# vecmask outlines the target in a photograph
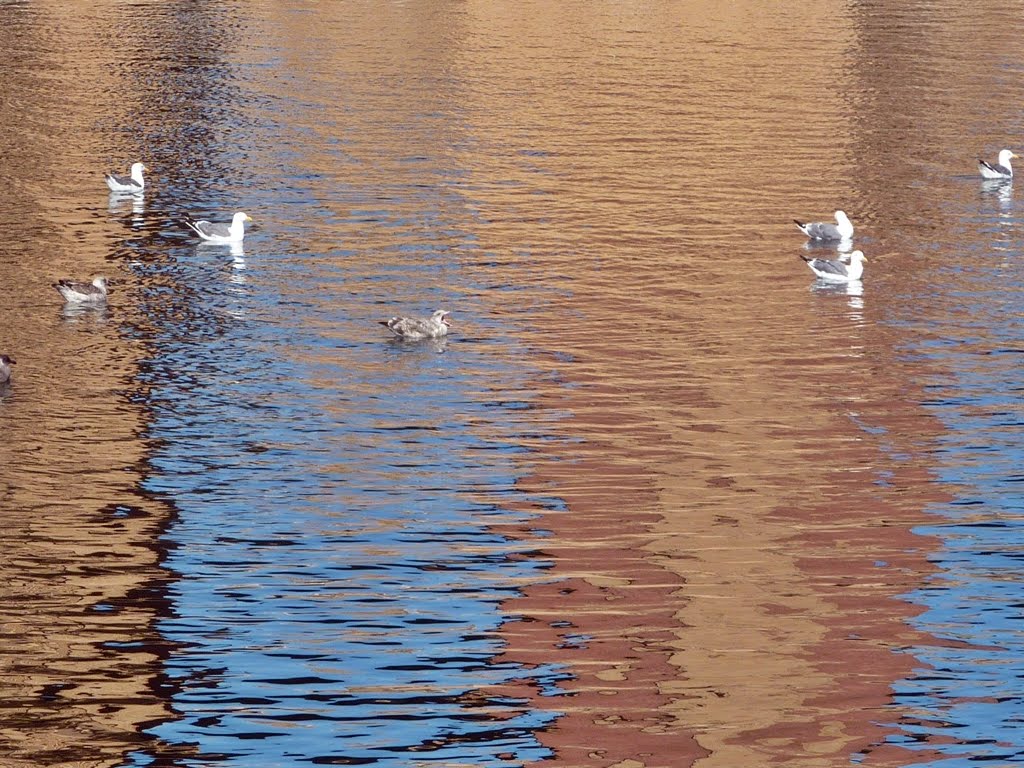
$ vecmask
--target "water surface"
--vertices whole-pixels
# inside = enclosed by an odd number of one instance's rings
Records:
[[[1016,190],[976,179],[974,159],[1016,144],[1022,47],[1013,31],[1018,7],[920,4],[550,4],[98,3],[86,8],[48,2],[5,6],[0,275],[10,294],[0,311],[0,349],[19,359],[13,385],[0,392],[0,507],[4,515],[0,751],[8,765],[607,765],[962,765],[1019,759],[1016,608],[1019,347]],[[808,252],[791,219],[826,218],[840,206],[850,214],[870,263],[862,286],[818,287],[798,257]],[[389,340],[378,319],[452,309],[456,328],[446,341],[413,345]],[[240,209],[257,219],[241,247],[198,245],[179,224],[182,214],[224,219]],[[108,309],[63,312],[50,281],[101,273],[115,281]],[[152,169],[143,199],[107,197],[100,174],[141,158]]]

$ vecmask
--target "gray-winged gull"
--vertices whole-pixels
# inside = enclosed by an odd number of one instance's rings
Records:
[[[1011,164],[1011,159],[1021,157],[1008,149],[1003,149],[999,153],[997,162],[993,164],[983,160],[979,159],[978,164],[979,171],[982,177],[986,179],[1009,179],[1013,177],[1013,170]]]
[[[251,217],[243,212],[236,212],[230,224],[220,223],[214,223],[204,220],[196,221],[186,216],[184,223],[202,239],[214,243],[231,243],[243,240],[245,233],[244,223],[253,221]]]
[[[853,282],[861,279],[864,269],[863,264],[867,260],[862,251],[856,250],[849,254],[849,263],[836,259],[809,258],[801,255],[801,257],[818,278],[831,282]]]
[[[852,223],[843,210],[837,210],[835,214],[836,224],[824,222],[804,223],[794,220],[799,229],[808,237],[814,240],[846,240],[852,238],[854,230]]]
[[[130,176],[115,175],[111,173],[105,174],[105,180],[108,187],[112,192],[126,192],[135,193],[143,191],[145,184],[143,176],[143,171],[147,170],[143,163],[137,162],[131,165]]]

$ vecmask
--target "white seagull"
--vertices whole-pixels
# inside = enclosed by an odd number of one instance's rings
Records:
[[[992,164],[979,158],[978,162],[978,166],[981,176],[986,179],[1010,179],[1014,176],[1011,164],[1011,159],[1021,157],[1008,149],[1004,149],[999,152],[997,163]]]
[[[439,308],[427,319],[400,317],[393,317],[387,321],[378,321],[386,327],[396,336],[402,339],[411,341],[432,338],[439,338],[447,335],[451,321],[449,312]]]
[[[143,191],[145,184],[143,176],[143,171],[147,170],[143,163],[137,162],[131,166],[130,175],[126,176],[116,175],[111,173],[105,174],[105,180],[108,187],[112,192],[126,192],[135,193]]]
[[[853,224],[843,210],[836,210],[835,215],[837,224],[824,222],[804,223],[794,220],[799,229],[808,237],[814,240],[847,240],[852,238],[854,230]]]
[[[231,243],[243,241],[245,233],[244,223],[253,221],[251,217],[243,212],[236,212],[230,224],[214,223],[204,220],[196,221],[186,216],[184,223],[202,239],[214,243]]]
[[[73,303],[83,303],[98,304],[106,301],[108,290],[106,277],[95,277],[91,283],[86,283],[63,279],[52,285],[62,295],[66,302]]]
[[[868,261],[861,250],[855,250],[849,256],[849,264],[839,259],[834,260],[815,258],[801,257],[816,276],[824,281],[841,283],[859,281],[864,273],[863,263]]]
[[[9,382],[12,373],[10,365],[17,364],[15,360],[5,354],[0,354],[0,385]]]

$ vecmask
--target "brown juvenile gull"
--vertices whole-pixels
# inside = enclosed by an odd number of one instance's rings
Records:
[[[95,277],[91,283],[78,282],[66,279],[62,279],[52,285],[64,298],[66,302],[75,303],[87,303],[98,304],[106,301],[108,290],[106,277]]]
[[[831,282],[852,282],[860,280],[864,272],[863,262],[868,261],[861,250],[855,250],[849,256],[849,264],[837,259],[833,260],[816,258],[801,257],[818,278]]]
[[[804,223],[794,220],[799,229],[807,236],[814,240],[847,240],[852,238],[854,230],[852,223],[843,210],[836,210],[835,215],[837,224],[824,222]]]
[[[400,317],[393,317],[387,321],[378,321],[386,327],[396,336],[405,340],[419,340],[431,338],[438,338],[446,336],[451,323],[449,311],[439,309],[434,311],[428,319]]]
[[[143,163],[137,161],[131,167],[129,176],[117,175],[111,173],[105,174],[105,180],[108,187],[112,192],[126,192],[135,193],[143,191],[145,184],[143,176],[143,171],[147,170]]]

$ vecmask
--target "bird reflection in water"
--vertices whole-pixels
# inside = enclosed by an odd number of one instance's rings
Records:
[[[144,224],[145,200],[144,193],[110,192],[108,200],[108,210],[111,214],[120,215],[128,212],[132,213],[131,224],[133,229],[140,229]]]
[[[109,320],[109,312],[106,304],[65,303],[62,307],[61,312],[62,321],[70,323],[78,323],[91,322],[97,324],[103,324]]]
[[[853,248],[853,242],[850,238],[845,240],[833,241],[809,240],[803,244],[804,250],[812,252],[817,256],[823,258],[830,258],[825,253],[835,253],[843,255],[849,254]]]
[[[844,283],[829,283],[822,281],[815,281],[811,286],[811,291],[816,294],[842,296],[846,296],[850,310],[849,319],[857,325],[862,325],[864,321],[863,311],[864,307],[864,286],[863,281],[857,280]]]
[[[1003,217],[1007,216],[1013,199],[1012,196],[1013,186],[1012,179],[990,179],[981,182],[981,193],[983,198],[994,198],[999,203]]]
[[[247,268],[247,264],[245,258],[244,245],[240,242],[230,243],[229,252],[232,258],[230,282],[237,284],[243,284],[247,281],[244,272]]]
[[[427,351],[439,354],[445,352],[450,337],[444,336],[445,337],[431,338],[413,341],[409,341],[398,337],[389,337],[386,342],[394,348],[402,350],[404,352],[418,352]]]

